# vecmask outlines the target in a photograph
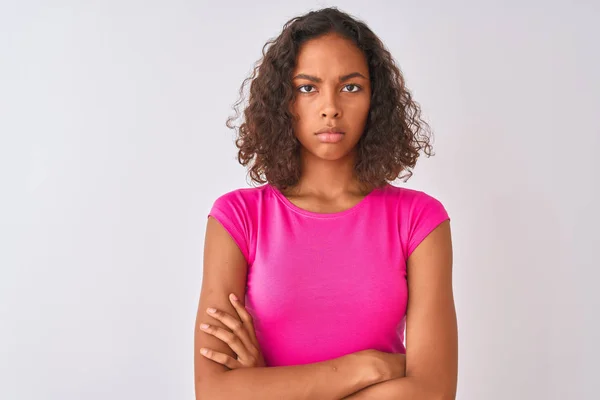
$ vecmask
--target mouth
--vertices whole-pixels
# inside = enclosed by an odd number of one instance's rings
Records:
[[[320,131],[315,133],[315,135],[328,134],[344,134],[344,132],[340,131],[332,130],[328,130],[326,131]]]
[[[343,138],[345,133],[341,132],[323,132],[316,134],[316,135],[319,141],[323,143],[335,143],[340,142]]]
[[[335,126],[327,126],[323,127],[317,131],[316,130],[315,135],[326,134],[341,134],[345,133],[338,128],[340,127],[333,125]]]

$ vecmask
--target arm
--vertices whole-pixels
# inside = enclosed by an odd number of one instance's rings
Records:
[[[458,329],[452,287],[452,247],[449,221],[445,221],[426,237],[410,256],[407,266],[408,270],[409,301],[407,311],[407,328],[406,377],[394,379],[374,385],[351,395],[345,399],[360,400],[374,399],[381,400],[404,400],[455,399],[456,394],[458,367]]]
[[[355,400],[403,400],[408,399],[413,400],[430,399],[441,400],[446,398],[441,396],[434,391],[427,388],[427,385],[422,382],[408,377],[391,380],[371,386],[342,399]],[[455,397],[448,397],[449,400]]]
[[[337,400],[379,381],[375,372],[360,355],[350,354],[339,358],[317,363],[293,366],[244,368],[227,371],[219,375],[215,375],[213,381],[208,385],[199,387],[197,399],[233,400],[258,399],[262,400],[324,399]]]
[[[199,354],[200,347],[204,347],[236,358],[235,354],[226,343],[200,330],[199,325],[203,322],[226,329],[225,325],[209,317],[206,313],[206,308],[212,306],[236,317],[236,311],[228,300],[228,293],[234,293],[243,302],[245,291],[247,268],[246,260],[234,240],[220,223],[212,217],[208,217],[204,253],[204,265],[202,286],[197,314],[194,340],[195,346],[194,361],[196,398],[200,400],[289,399],[340,399],[373,384],[389,379],[379,368],[371,356],[359,353],[350,354],[336,359],[305,365],[278,367],[244,368],[232,370]]]

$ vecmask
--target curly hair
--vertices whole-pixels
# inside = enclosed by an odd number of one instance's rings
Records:
[[[286,22],[280,35],[268,41],[262,48],[262,59],[256,63],[251,75],[244,80],[239,91],[240,97],[233,107],[237,115],[227,118],[226,126],[237,131],[236,146],[239,150],[237,157],[239,163],[245,167],[252,162],[248,172],[253,181],[259,183],[269,183],[281,190],[295,185],[299,180],[301,172],[300,153],[301,144],[294,135],[292,126],[295,117],[289,109],[295,97],[292,82],[292,76],[300,46],[307,41],[329,33],[336,33],[351,40],[366,56],[372,88],[370,108],[363,133],[357,145],[355,173],[360,183],[370,187],[379,187],[400,177],[406,182],[411,176],[421,150],[428,156],[433,155],[431,141],[433,136],[430,127],[422,118],[419,104],[413,100],[400,70],[382,42],[365,23],[334,7],[329,7],[298,16]],[[251,82],[247,105],[243,110],[244,120],[238,127],[232,123],[240,117],[239,106],[244,100],[244,87]]]

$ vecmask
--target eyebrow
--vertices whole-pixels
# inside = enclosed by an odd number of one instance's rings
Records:
[[[321,83],[322,79],[317,77],[306,74],[298,74],[292,79],[304,79],[312,81],[317,83]],[[358,72],[354,72],[349,74],[345,75],[339,77],[339,82],[343,82],[352,78],[356,77],[360,77],[364,79],[368,79],[360,73]]]

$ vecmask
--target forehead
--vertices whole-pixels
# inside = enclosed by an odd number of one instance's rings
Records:
[[[350,69],[368,74],[368,67],[366,59],[361,50],[350,40],[335,34],[328,34],[321,37],[309,40],[300,47],[297,58],[294,72],[313,73],[324,77],[330,74],[335,75],[345,72]]]

